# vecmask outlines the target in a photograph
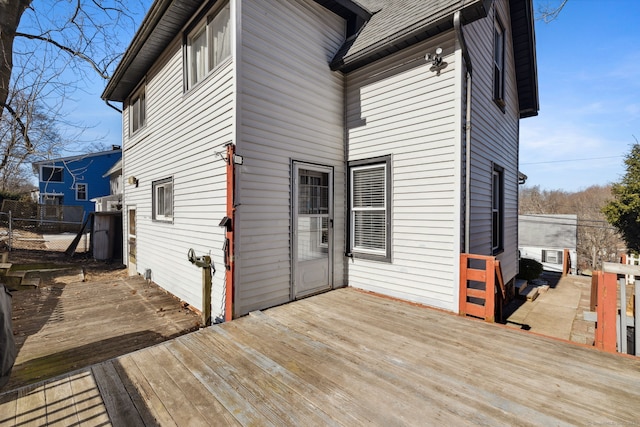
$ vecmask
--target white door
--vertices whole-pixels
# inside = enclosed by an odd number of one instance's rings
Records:
[[[128,246],[127,250],[128,256],[128,263],[127,261],[129,275],[132,276],[137,274],[137,253],[136,230],[136,207],[134,206],[128,208]]]
[[[298,298],[325,290],[331,289],[332,285],[333,201],[333,169],[329,167],[293,162],[293,222],[292,251],[293,283],[292,290],[293,298]]]

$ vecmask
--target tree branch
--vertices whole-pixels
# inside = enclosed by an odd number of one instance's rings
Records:
[[[22,135],[24,139],[26,148],[29,153],[34,153],[35,151],[33,146],[28,135],[28,132],[26,127],[17,113],[9,104],[3,103],[2,106],[9,112],[16,122],[20,128]]]
[[[21,37],[33,40],[38,40],[43,41],[49,43],[53,45],[59,49],[71,55],[79,58],[90,64],[95,71],[104,79],[109,79],[110,77],[106,72],[106,70],[102,70],[95,61],[81,52],[72,49],[66,46],[61,44],[54,40],[49,37],[35,35],[18,32],[15,33],[16,37]]]

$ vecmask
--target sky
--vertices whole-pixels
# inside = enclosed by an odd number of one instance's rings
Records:
[[[548,190],[580,191],[594,185],[606,185],[620,180],[625,171],[623,160],[637,137],[640,142],[640,26],[637,21],[640,11],[640,0],[569,0],[557,19],[549,23],[537,20],[535,24],[536,36],[540,110],[538,117],[522,119],[520,131],[520,171],[529,176],[526,185]],[[75,121],[81,121],[92,127],[84,134],[84,139],[96,138],[106,147],[122,144],[121,115],[99,99],[106,83],[97,79],[93,83],[89,82],[87,92],[76,97],[77,102],[67,107]],[[533,0],[536,13],[543,5],[558,6],[562,0]],[[133,33],[122,36],[130,39]]]
[[[569,0],[557,19],[549,23],[538,20],[535,24],[536,34],[540,111],[537,117],[522,119],[520,125],[520,171],[529,176],[526,185],[549,190],[579,191],[594,185],[604,185],[619,181],[625,172],[623,159],[637,139],[640,143],[640,26],[637,21],[640,14],[640,0]],[[535,10],[544,4],[559,5],[560,0],[534,0]]]

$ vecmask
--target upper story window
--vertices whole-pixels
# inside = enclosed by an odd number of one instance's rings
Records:
[[[45,182],[63,182],[63,168],[54,166],[41,166],[40,181]]]
[[[143,127],[146,123],[146,97],[145,90],[144,86],[137,91],[130,101],[130,124],[131,134],[133,134]]]
[[[82,201],[86,201],[88,198],[87,184],[85,183],[77,183],[76,186],[76,200]]]
[[[230,5],[227,2],[223,7],[218,8],[188,34],[186,43],[187,43],[186,67],[187,87],[189,89],[205,78],[207,75],[231,55]]]
[[[498,19],[496,18],[494,25],[494,56],[493,60],[494,68],[494,73],[493,96],[494,100],[503,110],[505,105],[504,94],[504,73],[505,51],[505,45],[504,28]]]

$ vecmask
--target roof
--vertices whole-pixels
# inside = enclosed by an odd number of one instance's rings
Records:
[[[160,55],[204,2],[200,0],[155,0],[119,64],[101,96],[105,100],[123,102],[126,98],[142,80],[147,72]]]
[[[578,217],[574,214],[531,214],[529,215],[518,215],[518,238],[520,247],[542,247],[550,249],[555,248],[562,248],[575,249],[577,244],[577,233]]]
[[[416,43],[420,42],[449,29],[453,28],[453,15],[457,10],[461,11],[463,25],[486,16],[492,1],[491,0],[356,0],[373,14],[359,32],[349,39],[345,43],[332,60],[331,69],[348,72]]]
[[[103,176],[103,178],[105,178],[117,172],[121,172],[122,170],[122,158],[120,158]]]
[[[347,20],[347,39],[330,63],[331,69],[347,73],[414,44],[453,28],[453,16],[456,11],[461,11],[461,23],[464,25],[486,16],[493,0],[314,0],[315,2]],[[204,2],[203,0],[155,0],[124,56],[102,94],[104,100],[123,102],[141,81],[156,60]],[[521,117],[537,115],[538,106],[537,74],[532,0],[509,0],[512,23],[517,83]]]
[[[99,152],[92,153],[88,153],[80,155],[50,159],[32,162],[32,165],[45,165],[54,164],[58,162],[67,162],[86,159],[86,158],[100,156],[117,153],[120,154],[122,149],[118,149],[116,150],[111,150]]]

